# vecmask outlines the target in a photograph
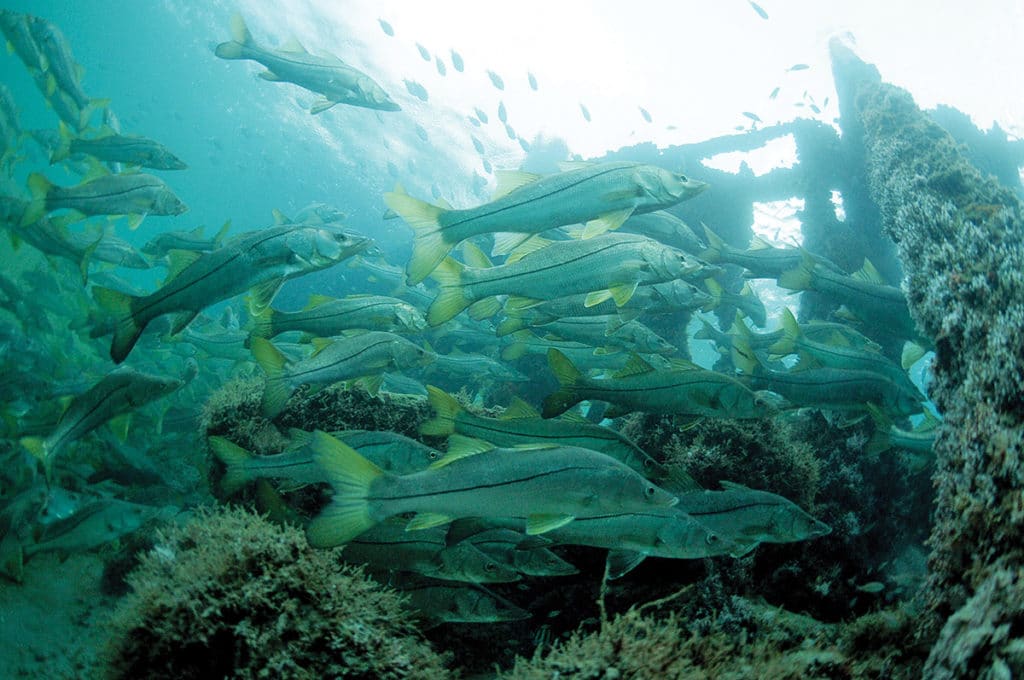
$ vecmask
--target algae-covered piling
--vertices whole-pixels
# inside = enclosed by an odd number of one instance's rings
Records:
[[[926,596],[929,615],[921,618],[921,635],[938,637],[924,674],[928,677],[1002,677],[995,672],[1020,667],[1024,659],[1015,650],[1013,627],[1019,627],[1024,609],[1024,591],[1019,576],[1024,554],[1021,451],[1024,438],[1024,374],[1020,368],[1024,350],[1024,264],[1022,209],[1018,197],[993,177],[984,177],[967,159],[947,132],[922,113],[905,90],[881,82],[879,75],[836,42],[832,56],[838,82],[847,85],[849,112],[856,117],[862,132],[870,194],[881,210],[884,232],[895,241],[907,276],[904,287],[914,320],[936,343],[932,397],[945,416],[934,450],[937,461],[934,476],[937,493]]]

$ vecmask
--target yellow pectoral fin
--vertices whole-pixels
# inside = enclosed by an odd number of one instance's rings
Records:
[[[575,516],[566,514],[535,514],[528,517],[526,523],[526,533],[530,535],[541,534],[558,528],[564,526],[575,519]]]

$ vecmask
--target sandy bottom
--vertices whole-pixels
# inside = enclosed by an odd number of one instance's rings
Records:
[[[100,593],[100,584],[104,564],[98,556],[91,554],[72,555],[62,563],[54,554],[40,554],[25,566],[25,582],[21,585],[0,578],[0,678],[75,678],[90,677],[97,651],[105,641],[107,632],[104,623],[118,599]]]

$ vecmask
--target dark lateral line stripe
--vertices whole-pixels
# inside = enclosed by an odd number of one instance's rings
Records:
[[[560,474],[569,471],[579,470],[584,471],[606,469],[597,467],[569,466],[541,472],[514,479],[495,482],[435,491],[398,496],[367,496],[367,502],[381,502],[397,501],[427,497],[438,497],[455,493],[463,493],[481,489],[490,489],[528,482],[548,476]]]
[[[462,434],[469,434],[465,430],[477,429],[518,438],[539,438],[559,440],[568,439],[591,439],[597,441],[621,441],[612,436],[604,437],[593,436],[579,433],[538,433],[518,432],[507,429],[503,429],[495,425],[491,425],[489,421],[493,420],[473,415],[474,422],[461,421],[465,428]],[[460,422],[457,416],[453,420],[457,433]],[[534,419],[522,419],[529,421],[534,421]],[[497,421],[503,423],[507,421]]]
[[[496,209],[485,212],[478,212],[474,209],[465,210],[477,213],[472,216],[443,225],[442,230],[462,225],[476,220],[493,216],[505,211],[521,207],[530,203],[551,197],[563,191],[575,188],[584,183],[611,173],[623,170],[622,166],[612,167],[593,174],[588,175],[574,182],[556,188],[546,193]]]
[[[501,272],[500,275],[487,277],[477,281],[470,281],[463,287],[469,287],[495,283],[518,277],[536,275],[559,267],[571,265],[589,257],[599,255],[610,249],[631,243],[627,241],[618,241],[564,260],[559,261],[534,269],[511,273]],[[516,262],[511,265],[504,265],[490,269],[484,269],[483,272],[495,272],[505,267],[515,266]],[[632,243],[641,243],[640,239]],[[565,242],[574,244],[577,242]]]
[[[244,252],[248,252],[268,241],[283,235],[288,232],[279,228],[271,228],[273,232],[265,235],[264,237],[249,243],[245,249],[236,248],[235,253],[219,265],[202,275],[175,287],[175,283],[183,278],[183,274],[204,256],[208,256],[218,251],[209,251],[187,267],[164,286],[145,297],[135,299],[145,304],[140,304],[137,310],[132,305],[132,316],[136,318],[150,308],[177,294],[182,293],[200,282],[216,274],[239,258]],[[193,311],[183,307],[176,311]],[[210,302],[203,305],[204,307],[214,303]]]
[[[301,376],[328,370],[330,368],[354,359],[371,350],[381,345],[390,343],[393,341],[389,338],[376,341],[371,344],[364,347],[355,352],[339,358],[335,361],[293,373],[281,376],[281,379],[290,379],[300,378]]]
[[[692,517],[699,517],[728,514],[736,512],[764,506],[769,507],[776,507],[783,504],[778,502],[771,502],[766,500],[764,501],[751,501],[733,506],[703,510],[688,510],[684,508],[680,508],[681,511]]]
[[[105,404],[109,402],[115,395],[126,390],[132,386],[132,383],[128,381],[122,382],[119,381],[109,386],[109,391],[100,395],[93,406],[85,411],[67,430],[64,435],[55,442],[53,446],[63,445],[63,443],[81,424],[85,422]],[[96,426],[103,424],[104,423],[100,423]]]
[[[73,200],[80,201],[91,201],[108,199],[132,193],[133,192],[154,187],[160,187],[160,183],[148,183],[146,184],[135,184],[124,189],[113,191],[106,193],[92,193],[88,195],[69,193],[80,187],[58,187],[63,194],[53,197],[59,201]],[[63,207],[73,208],[69,206],[58,206]],[[49,195],[46,202],[49,203]]]

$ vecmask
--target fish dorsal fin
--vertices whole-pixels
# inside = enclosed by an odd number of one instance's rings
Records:
[[[489,258],[479,247],[472,243],[468,242],[463,244],[463,256],[466,264],[471,267],[478,268],[489,268],[493,266]]]
[[[314,348],[314,353],[310,356],[315,356],[332,344],[333,340],[329,338],[316,337],[311,339],[310,343]]]
[[[454,209],[451,203],[445,199],[440,197],[436,199],[436,205],[444,210],[449,211]]]
[[[200,225],[187,232],[188,235],[195,238],[202,238],[204,233],[205,225]]]
[[[744,296],[753,296],[754,293],[748,281],[745,281],[740,291],[739,295]]]
[[[527,518],[526,525],[526,534],[531,535],[541,534],[564,526],[575,519],[575,516],[566,514],[532,514]]]
[[[537,236],[533,236],[519,244],[509,255],[506,261],[506,265],[520,260],[531,253],[536,252],[550,245],[554,241]]]
[[[291,224],[292,220],[286,216],[283,212],[276,208],[271,211],[274,222],[274,225],[277,226],[287,224]]]
[[[227,233],[230,229],[232,223],[230,219],[227,219],[218,232],[214,237],[214,243],[219,245],[223,240]]]
[[[517,444],[511,447],[513,449],[519,451],[535,451],[550,450],[558,448],[558,445],[551,443],[534,442],[530,443]]]
[[[581,239],[588,239],[601,234],[618,229],[633,213],[634,209],[631,207],[607,213],[587,222],[583,231]],[[605,196],[609,200],[621,200],[622,197],[616,195],[615,197]]]
[[[618,371],[611,376],[617,379],[646,374],[654,371],[655,369],[639,355],[634,353],[630,358],[626,365]]]
[[[405,528],[406,531],[412,531],[428,529],[448,523],[453,519],[451,516],[432,512],[422,512],[416,514],[408,523]]]
[[[314,433],[309,431],[303,430],[296,428],[289,428],[288,433],[291,444],[289,448],[299,448],[307,445],[312,442]]]
[[[574,411],[568,411],[557,418],[557,420],[568,423],[579,424],[585,424],[589,425],[591,424],[581,413]]]
[[[852,277],[862,282],[880,285],[887,285],[885,281],[869,259],[865,258],[862,268],[853,274]]]
[[[730,491],[748,491],[753,490],[748,487],[742,484],[730,481],[724,480],[720,480],[719,484],[723,490]]]
[[[513,397],[509,405],[499,418],[503,420],[528,419],[540,418],[540,414],[528,403],[518,397]]]
[[[192,264],[202,256],[202,252],[173,249],[168,252],[168,275],[165,283],[171,281],[181,274],[181,272]]]
[[[306,306],[302,309],[306,310],[310,310],[327,303],[335,301],[336,298],[320,294],[310,294],[308,298]]]
[[[430,465],[428,469],[434,469],[446,466],[457,460],[463,459],[469,457],[492,450],[496,448],[493,444],[477,439],[457,434],[452,434],[448,440],[448,449],[446,454],[440,459]]]
[[[304,54],[310,54],[299,41],[294,36],[290,36],[278,49],[284,52]]]
[[[690,361],[680,358],[672,358],[668,360],[671,368],[675,370],[685,370],[689,371],[696,370],[706,370],[698,365]]]
[[[754,251],[770,249],[774,249],[774,247],[766,241],[760,237],[755,235],[752,238],[748,246],[748,250]]]
[[[574,160],[567,160],[556,163],[560,172],[570,172],[575,170],[579,170],[591,167],[596,164],[590,161]]]
[[[496,170],[495,173],[497,184],[492,200],[500,198],[523,186],[530,184],[540,179],[543,176],[519,170]]]

